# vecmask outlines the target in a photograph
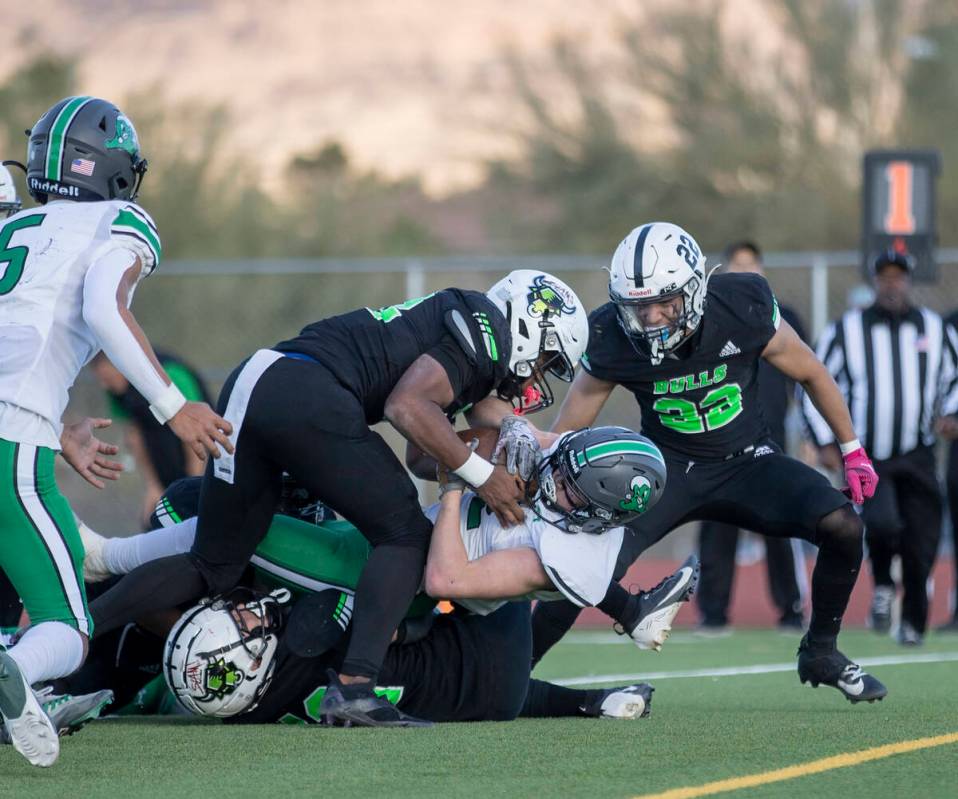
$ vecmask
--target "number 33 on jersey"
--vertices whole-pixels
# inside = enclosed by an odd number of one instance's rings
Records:
[[[636,351],[619,325],[614,304],[608,303],[591,314],[589,347],[582,363],[586,371],[597,379],[622,385],[634,394],[642,410],[642,433],[664,448],[694,460],[721,459],[767,438],[768,430],[757,396],[757,373],[760,356],[779,326],[778,305],[764,277],[748,274],[718,274],[710,279],[706,298],[707,312],[691,338],[656,365]]]

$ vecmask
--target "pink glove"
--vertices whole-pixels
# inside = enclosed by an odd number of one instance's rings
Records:
[[[843,455],[844,469],[847,486],[842,492],[856,504],[862,504],[864,500],[873,497],[879,478],[864,448],[860,447],[847,454]]]

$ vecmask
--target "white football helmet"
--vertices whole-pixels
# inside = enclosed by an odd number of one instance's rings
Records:
[[[274,659],[283,622],[281,604],[289,600],[290,591],[279,588],[267,596],[245,589],[238,589],[223,597],[203,600],[185,613],[170,631],[164,648],[163,671],[169,689],[184,708],[195,714],[218,717],[233,716],[253,709],[267,689],[275,667]],[[250,615],[256,621],[250,624]]]
[[[12,175],[6,166],[0,165],[0,211],[6,218],[18,212],[21,208],[21,201],[18,196],[15,184]]]
[[[697,329],[704,311],[707,287],[705,260],[697,243],[685,230],[671,223],[655,222],[636,227],[617,247],[610,266],[609,295],[616,307],[621,327],[638,351],[650,358],[653,364],[659,364],[667,352],[675,349]],[[683,300],[681,311],[675,319],[663,325],[660,319],[649,319],[647,311],[651,305],[679,297]]]
[[[553,403],[554,396],[546,378],[548,372],[566,383],[572,380],[575,368],[585,351],[588,341],[588,318],[581,302],[569,286],[553,276],[536,270],[515,270],[494,285],[486,294],[503,314],[510,328],[512,343],[508,366],[510,374],[497,390],[501,399],[508,401],[518,400],[517,410],[522,413],[530,413],[547,407]],[[534,383],[523,389],[523,384],[531,378]]]

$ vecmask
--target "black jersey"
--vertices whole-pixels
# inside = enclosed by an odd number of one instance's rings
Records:
[[[511,348],[511,335],[503,315],[485,295],[479,292],[450,288],[397,305],[379,309],[365,308],[319,321],[305,327],[297,337],[280,343],[272,349],[282,352],[299,352],[317,359],[362,401],[367,423],[374,424],[382,420],[385,402],[402,375],[421,354],[429,354],[445,368],[454,392],[454,401],[444,410],[451,414],[462,410],[490,394],[506,376]]]
[[[757,376],[760,355],[779,326],[778,305],[765,278],[751,274],[719,274],[710,279],[705,311],[697,332],[675,352],[656,366],[636,351],[618,323],[615,306],[610,302],[590,314],[590,339],[583,366],[595,378],[624,386],[634,394],[642,410],[642,433],[663,447],[694,460],[721,459],[769,437],[769,431],[758,397]]]

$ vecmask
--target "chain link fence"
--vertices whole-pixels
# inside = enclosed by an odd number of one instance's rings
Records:
[[[218,261],[177,261],[166,263],[139,287],[133,310],[154,345],[181,357],[205,375],[215,396],[229,372],[249,353],[295,335],[305,324],[358,307],[383,307],[450,286],[483,290],[512,269],[529,268],[555,273],[575,289],[588,309],[607,302],[607,284],[602,269],[608,257],[542,256],[510,257],[446,257],[401,259]],[[846,309],[850,292],[863,285],[857,251],[770,253],[765,256],[768,278],[781,302],[791,306],[804,320],[810,335],[817,336],[826,323]],[[82,483],[67,468],[61,472],[61,483],[81,517],[112,535],[135,530],[142,480],[134,470],[100,493]],[[958,304],[958,249],[940,250],[938,282],[915,286],[915,300],[945,314]],[[83,375],[72,393],[71,413],[107,416],[106,397],[90,375]],[[604,423],[638,426],[638,415],[633,397],[617,388],[601,418]],[[559,385],[556,406],[534,417],[541,427],[550,424],[566,389]],[[380,431],[400,453],[403,441],[387,424]],[[673,549],[688,545],[681,536],[667,539]],[[105,437],[122,444],[120,430],[110,430]],[[423,499],[432,499],[432,490],[426,486]],[[718,263],[720,258],[712,256],[708,263]]]

